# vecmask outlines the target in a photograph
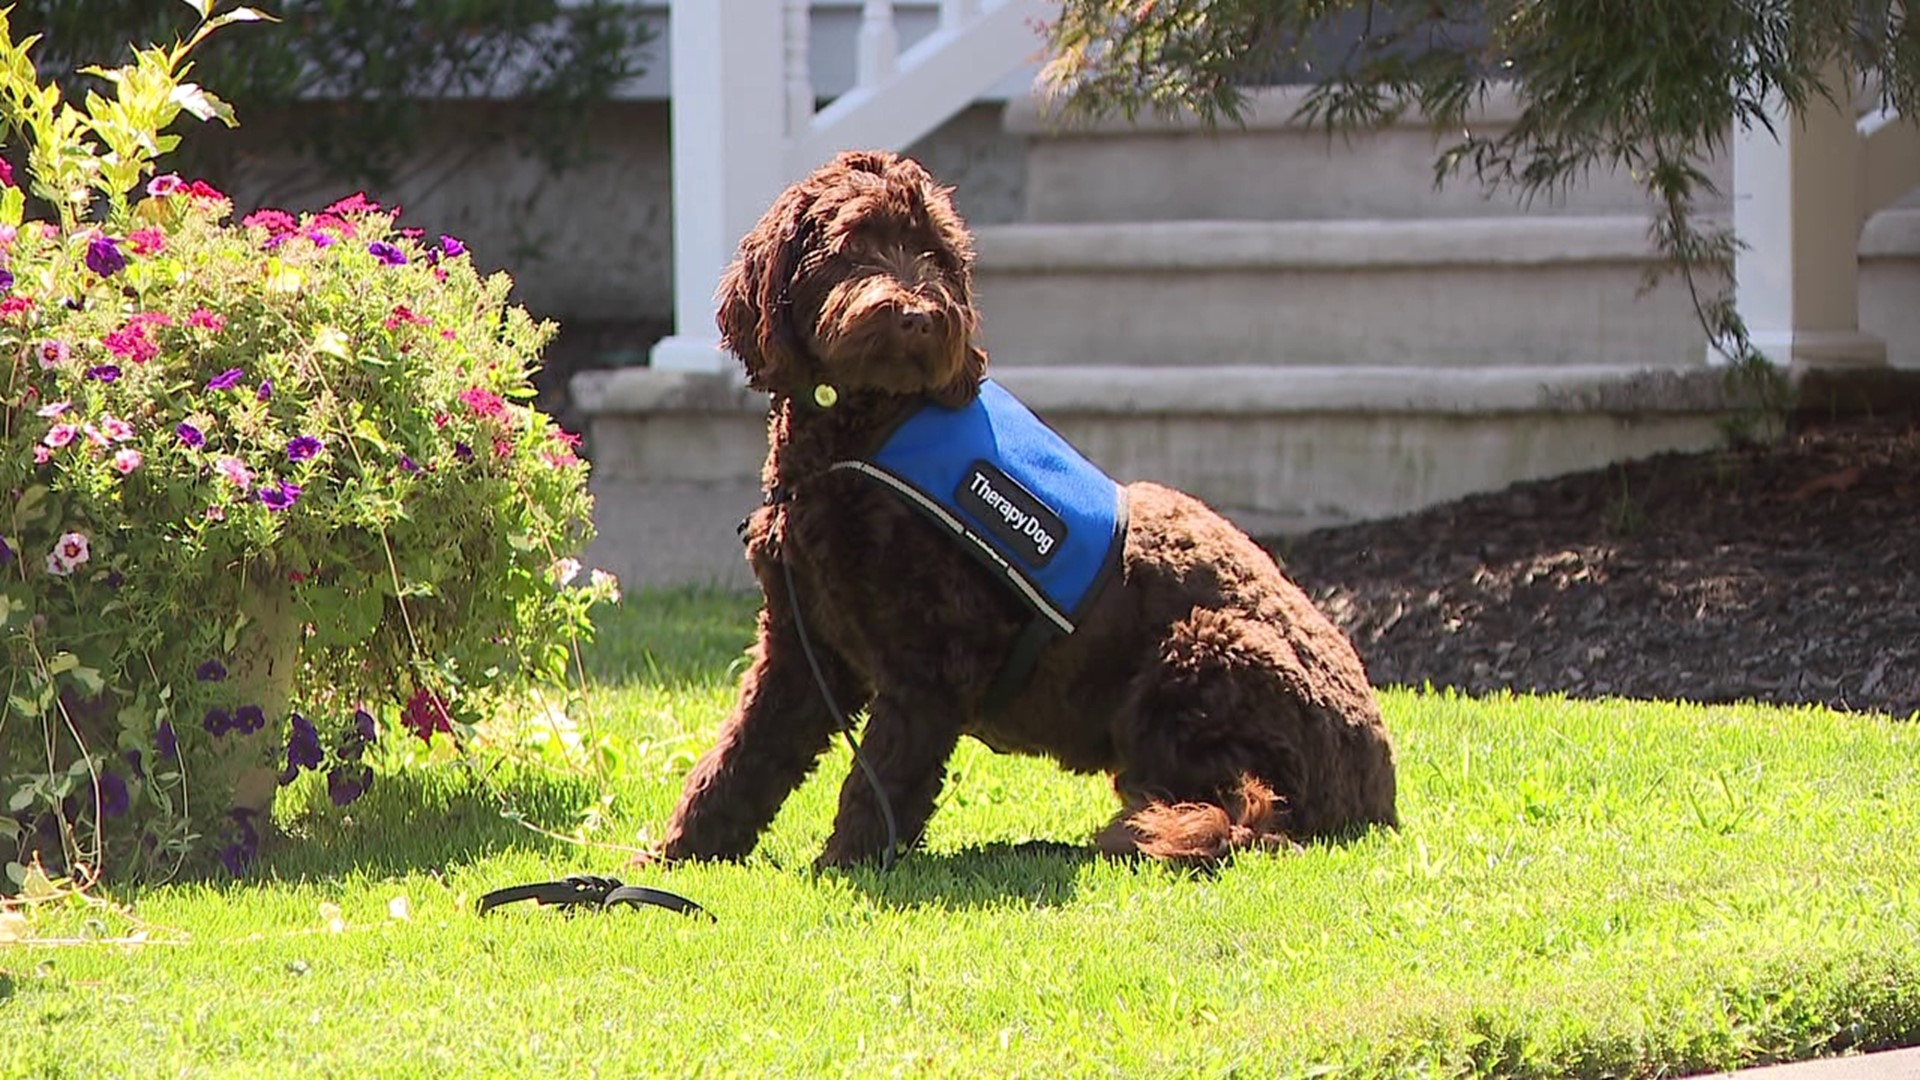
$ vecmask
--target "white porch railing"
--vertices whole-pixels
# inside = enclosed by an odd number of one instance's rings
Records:
[[[1772,132],[1756,127],[1734,133],[1733,227],[1742,247],[1735,259],[1736,301],[1756,348],[1777,366],[1887,364],[1887,343],[1859,329],[1858,250],[1866,219],[1920,183],[1920,126],[1880,107],[1861,111],[1841,93],[1837,103],[1815,95],[1797,119],[1777,104],[1771,111]]]
[[[940,0],[938,28],[901,52],[893,0],[862,0],[856,86],[818,111],[808,58],[813,3],[808,0],[671,0],[668,40],[671,59],[675,333],[655,346],[650,361],[655,368],[713,371],[732,370],[718,346],[712,292],[735,246],[783,187],[846,148],[906,148],[1036,57],[1042,44],[1037,27],[1056,10],[1047,0]]]

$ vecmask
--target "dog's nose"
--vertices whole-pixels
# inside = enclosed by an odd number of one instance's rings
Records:
[[[932,318],[927,312],[910,310],[900,313],[900,329],[906,333],[926,335],[932,331]]]

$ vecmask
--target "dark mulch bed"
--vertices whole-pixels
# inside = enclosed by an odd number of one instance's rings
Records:
[[[1518,486],[1397,519],[1326,530],[1269,544],[1289,572],[1354,639],[1376,684],[1440,685],[1475,693],[1500,690],[1723,702],[1817,703],[1908,718],[1920,709],[1920,419],[1905,417],[1804,423],[1775,445],[1695,455],[1666,455],[1607,469]]]

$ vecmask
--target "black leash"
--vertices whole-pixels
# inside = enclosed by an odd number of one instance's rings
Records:
[[[862,753],[849,715],[840,708],[829,687],[812,646],[797,593],[790,561],[782,553],[780,558],[794,619],[802,649],[822,697],[852,752],[856,764],[861,769],[878,800],[887,834],[887,844],[882,854],[882,872],[890,871],[894,864],[899,843],[896,821],[884,788],[875,771]]]
[[[542,906],[551,905],[569,908],[583,906],[604,910],[620,906],[657,906],[688,915],[700,915],[717,922],[713,915],[696,903],[676,894],[644,886],[626,885],[616,878],[575,874],[562,880],[508,887],[485,893],[478,902],[478,914],[484,916],[490,909],[504,904],[532,899]]]

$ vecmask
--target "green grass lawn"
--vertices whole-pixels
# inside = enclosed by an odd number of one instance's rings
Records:
[[[1827,712],[1526,698],[1483,700],[1393,690],[1383,702],[1399,748],[1403,829],[1341,846],[1243,858],[1211,876],[1105,862],[1041,840],[1081,845],[1114,809],[1103,782],[963,746],[925,850],[891,873],[811,874],[847,757],[839,750],[783,812],[756,855],[743,864],[629,872],[616,849],[550,838],[502,815],[496,791],[531,822],[564,833],[595,808],[597,786],[527,771],[477,782],[453,765],[380,785],[346,817],[314,806],[288,808],[290,839],[269,851],[262,881],[171,885],[118,895],[150,934],[149,944],[0,945],[0,1076],[1169,1075],[1669,1075],[1759,1061],[1920,1042],[1920,737],[1914,725]],[[628,843],[663,824],[684,771],[724,713],[753,610],[747,599],[676,594],[630,598],[589,656],[588,723],[619,751],[596,841]],[[492,887],[591,870],[665,887],[699,900],[719,917],[711,923],[646,908],[572,917],[522,904],[480,920],[472,901]],[[34,934],[122,936],[136,928],[119,914],[64,903],[32,912]]]

